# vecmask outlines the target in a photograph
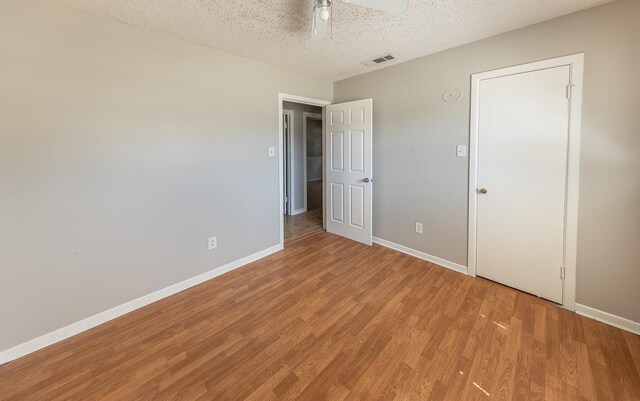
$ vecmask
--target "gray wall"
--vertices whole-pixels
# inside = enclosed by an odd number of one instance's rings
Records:
[[[42,0],[0,1],[0,313],[0,351],[66,325],[279,243],[279,195],[278,158],[268,157],[268,147],[278,145],[278,92],[331,100],[333,83],[276,68],[84,13]],[[218,250],[207,251],[207,237],[218,235]]]
[[[585,71],[583,106],[577,287],[577,302],[636,321],[640,320],[640,121],[640,2],[636,0],[620,0],[615,2],[507,33],[374,72],[337,82],[335,86],[335,101],[339,102],[372,97],[374,102],[374,235],[463,265],[467,263],[467,205],[468,159],[455,157],[455,145],[469,143],[470,74],[478,72],[580,52],[585,52]],[[443,103],[442,94],[449,88],[462,88],[465,96],[459,103]],[[414,234],[414,221],[424,222],[424,235]]]
[[[304,180],[303,165],[304,161],[303,136],[303,112],[322,114],[322,107],[289,102],[283,102],[283,109],[292,110],[294,114],[293,134],[294,138],[293,155],[293,162],[294,170],[292,180],[293,204],[294,210],[300,209],[304,209]],[[324,97],[319,100],[326,100]]]

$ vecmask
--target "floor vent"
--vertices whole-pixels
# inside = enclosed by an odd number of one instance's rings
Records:
[[[387,55],[382,56],[369,60],[362,62],[362,64],[369,66],[373,66],[390,61],[395,60],[397,57],[391,54],[387,54]]]

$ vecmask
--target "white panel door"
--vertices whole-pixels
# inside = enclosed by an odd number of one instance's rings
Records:
[[[479,89],[478,145],[477,260],[477,274],[490,279],[562,304],[562,280],[561,271],[564,260],[564,252],[569,106],[566,89],[570,81],[569,65],[482,80]]]
[[[326,224],[327,231],[368,245],[372,245],[372,98],[351,102],[326,106],[325,113],[325,172],[326,182],[325,186]]]

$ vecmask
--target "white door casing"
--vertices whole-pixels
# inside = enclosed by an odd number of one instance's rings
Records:
[[[470,154],[469,211],[469,275],[477,274],[562,304],[572,310],[575,303],[575,270],[577,223],[580,107],[582,78],[582,55],[574,55],[472,75],[472,108]]]
[[[326,106],[324,127],[325,133],[325,188],[326,225],[327,231],[368,245],[372,243],[372,98]]]

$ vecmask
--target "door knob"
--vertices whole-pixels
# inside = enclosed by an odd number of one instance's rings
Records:
[[[363,182],[367,183],[371,181],[370,180],[369,178],[365,178],[364,177]]]
[[[478,192],[482,194],[486,194],[487,192],[488,191],[484,188],[480,188],[479,190],[478,188]]]

